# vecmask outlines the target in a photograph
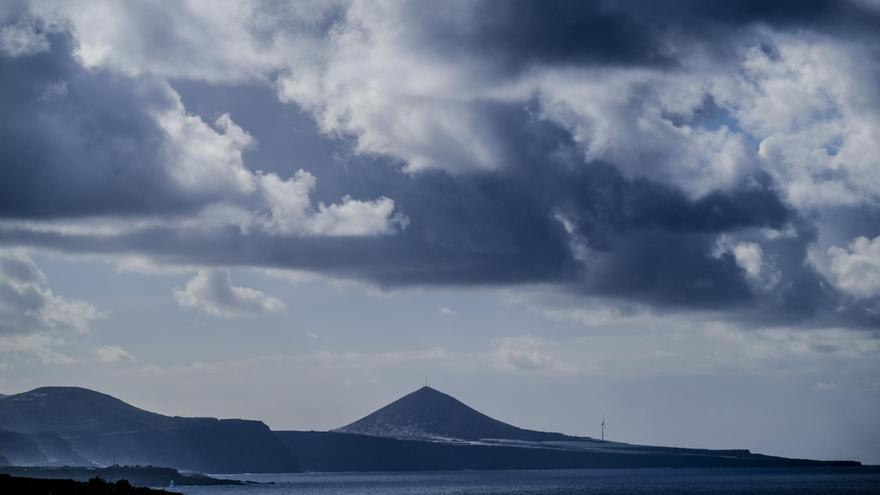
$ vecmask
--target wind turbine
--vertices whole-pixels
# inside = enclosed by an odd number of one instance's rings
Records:
[[[603,415],[603,419],[600,425],[601,427],[601,440],[604,441],[605,431],[606,423],[605,418]]]

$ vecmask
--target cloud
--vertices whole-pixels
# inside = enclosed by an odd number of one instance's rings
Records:
[[[0,52],[4,53],[10,56],[15,57],[32,55],[49,50],[49,41],[45,34],[39,30],[34,20],[25,18],[20,18],[17,22],[3,26],[0,30]]]
[[[95,353],[98,360],[103,363],[112,363],[124,361],[136,362],[139,360],[127,351],[120,347],[116,346],[102,346],[95,349]]]
[[[187,112],[178,95],[166,80],[115,73],[98,67],[86,69],[73,54],[78,42],[59,26],[33,21],[33,25],[48,41],[47,49],[0,57],[0,71],[19,75],[3,79],[2,103],[7,113],[0,127],[0,135],[10,143],[0,157],[6,165],[0,172],[0,218],[24,223],[33,229],[81,229],[115,224],[136,230],[165,226],[185,228],[193,224],[216,228],[237,228],[244,231],[262,230],[277,236],[336,235],[345,236],[389,234],[395,232],[394,201],[386,197],[363,201],[347,196],[339,203],[313,205],[309,196],[316,185],[314,175],[301,170],[289,178],[248,170],[242,157],[258,143],[226,113],[209,123]]]
[[[192,77],[215,81],[238,81],[259,80],[267,70],[281,66],[282,54],[273,49],[277,43],[270,30],[274,23],[268,12],[258,12],[257,2],[218,2],[188,1],[171,4],[150,2],[126,4],[112,4],[83,1],[49,1],[39,1],[33,6],[38,15],[52,22],[68,22],[79,42],[77,53],[88,67],[108,66],[125,73],[155,75],[174,78]],[[279,7],[280,11],[307,11],[305,7]],[[153,48],[161,40],[162,47],[171,48],[163,54]],[[310,9],[329,10],[316,1]]]
[[[524,371],[542,371],[559,372],[572,371],[573,368],[562,362],[557,358],[553,356],[553,344],[549,341],[526,335],[527,336],[512,337],[496,339],[490,347],[490,354],[502,368]]]
[[[740,242],[730,245],[728,239],[724,235],[717,241],[715,256],[721,256],[728,254],[732,254],[736,262],[745,272],[746,279],[755,290],[759,292],[771,291],[780,282],[782,275],[775,265],[775,257],[768,257],[759,243],[755,242]]]
[[[57,350],[57,348],[65,346],[66,342],[63,338],[42,334],[14,334],[8,335],[0,333],[0,354],[5,354],[15,358],[24,359],[35,357],[41,364],[72,364],[78,362],[74,358]]]
[[[831,271],[835,277],[837,285],[847,292],[861,298],[880,298],[880,235],[872,240],[865,237],[859,237],[852,240],[847,248],[833,247],[829,248],[828,252],[831,263]]]
[[[838,327],[817,328],[757,321],[729,322],[719,311],[675,312],[610,299],[580,299],[569,294],[554,294],[546,288],[506,290],[505,301],[515,309],[521,307],[552,321],[583,328],[569,338],[538,338],[538,343],[524,346],[526,350],[537,349],[559,362],[574,364],[569,371],[584,376],[621,377],[718,375],[790,376],[794,374],[820,377],[838,374],[847,375],[848,387],[859,388],[864,386],[852,376],[872,377],[879,367],[873,358],[880,347],[875,331]],[[501,369],[516,369],[507,362]],[[542,363],[539,353],[532,361]]]
[[[229,271],[225,269],[199,270],[197,275],[188,281],[184,289],[174,289],[173,294],[179,305],[183,307],[196,309],[209,315],[226,318],[245,316],[250,316],[273,313],[285,310],[285,306],[281,301],[258,290],[244,287],[233,286]]]
[[[105,315],[87,302],[68,298],[58,295],[43,285],[47,279],[26,254],[0,250],[0,335],[20,335],[66,331],[87,332],[92,321],[101,318]]]
[[[6,244],[42,246],[69,252],[125,254],[183,266],[250,266],[318,272],[332,277],[362,280],[381,286],[550,284],[574,294],[623,300],[676,310],[724,310],[731,319],[877,327],[877,313],[811,265],[807,252],[827,235],[818,219],[831,208],[871,209],[879,205],[874,168],[878,123],[876,10],[861,2],[781,3],[767,8],[747,0],[712,4],[685,2],[660,9],[646,2],[548,3],[538,11],[528,3],[452,2],[430,9],[408,2],[349,2],[290,6],[255,3],[104,4],[49,1],[7,11],[2,22],[14,35],[0,58],[0,70],[17,76],[4,79],[0,100],[7,112],[0,128],[5,143],[0,174],[0,240]],[[224,107],[194,114],[173,86],[183,79],[228,91],[230,101],[258,88],[308,113],[337,161],[258,171],[248,162],[260,149],[258,129],[278,127],[273,121],[247,126]],[[864,225],[847,237],[879,235]]]

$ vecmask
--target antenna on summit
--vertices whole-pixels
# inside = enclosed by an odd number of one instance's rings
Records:
[[[601,440],[604,441],[605,434],[605,430],[606,424],[605,418],[603,415],[603,419],[600,425],[601,427]]]

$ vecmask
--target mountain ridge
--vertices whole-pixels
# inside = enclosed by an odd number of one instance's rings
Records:
[[[273,431],[261,421],[241,419],[196,418],[168,416],[140,409],[110,395],[78,387],[43,387],[0,399],[0,430],[13,430],[11,438],[21,445],[36,445],[37,440],[60,456],[72,453],[97,464],[155,465],[199,472],[260,472],[479,469],[530,469],[650,467],[731,467],[851,466],[860,464],[853,461],[817,461],[766,456],[743,450],[715,450],[636,445],[524,429],[493,419],[447,394],[425,386],[338,430],[321,432]],[[31,462],[46,463],[31,451]],[[17,434],[12,426],[26,431]]]

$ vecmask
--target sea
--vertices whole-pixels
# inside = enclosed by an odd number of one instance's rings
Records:
[[[808,494],[880,494],[880,467],[860,467],[856,468],[784,468],[664,469],[555,470],[504,470],[494,471],[335,473],[223,475],[214,476],[249,481],[255,484],[191,487],[174,487],[173,490],[191,495],[380,495],[470,495],[504,495],[683,494]]]

